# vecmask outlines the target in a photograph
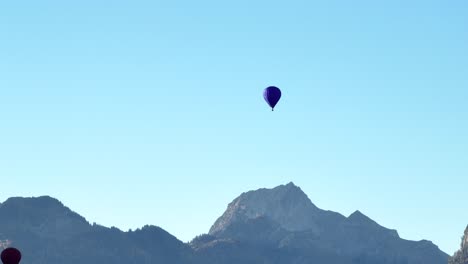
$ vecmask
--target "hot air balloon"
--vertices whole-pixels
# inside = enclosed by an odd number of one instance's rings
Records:
[[[4,264],[19,264],[19,263],[21,259],[21,254],[19,250],[15,248],[10,247],[3,250],[1,254],[1,260],[3,263]]]
[[[263,95],[265,100],[272,109],[273,112],[274,108],[280,99],[281,97],[281,93],[280,89],[274,86],[268,86],[264,91]]]

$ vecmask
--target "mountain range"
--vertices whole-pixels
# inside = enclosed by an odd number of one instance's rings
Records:
[[[225,212],[214,223],[207,234],[199,235],[188,243],[184,243],[161,228],[148,225],[133,231],[124,232],[114,227],[110,228],[95,224],[91,224],[83,217],[66,207],[57,199],[47,196],[26,198],[22,197],[13,197],[0,204],[0,247],[14,246],[20,248],[23,253],[22,263],[31,264],[101,264],[105,263],[122,264],[148,264],[152,263],[193,264],[307,264],[311,263],[334,264],[414,264],[418,263],[431,264],[447,264],[449,256],[430,241],[411,241],[400,238],[397,231],[383,227],[359,211],[355,212],[347,217],[335,212],[323,210],[314,205],[303,191],[292,183],[269,189],[261,189],[243,193],[229,204]]]

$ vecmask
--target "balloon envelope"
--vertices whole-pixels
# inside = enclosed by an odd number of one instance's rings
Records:
[[[281,98],[281,93],[280,89],[274,86],[268,86],[264,91],[263,95],[265,100],[273,110],[273,109]]]
[[[20,262],[21,258],[21,254],[19,250],[15,248],[13,248],[9,247],[11,248],[7,248],[1,252],[1,261],[5,264],[17,264]]]

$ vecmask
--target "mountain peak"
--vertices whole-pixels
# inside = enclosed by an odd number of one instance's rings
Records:
[[[395,230],[386,228],[380,225],[376,222],[358,210],[355,211],[355,212],[350,215],[347,219],[349,224],[353,226],[363,228],[369,230],[373,230],[374,232],[378,232],[382,234],[385,234],[391,237],[398,238],[399,238],[398,232]]]
[[[351,222],[357,222],[361,223],[366,222],[375,222],[368,217],[358,210],[357,210],[351,214],[348,218]]]
[[[287,187],[294,188],[300,188],[296,185],[291,181],[292,182],[290,182],[283,186]]]
[[[365,216],[361,211],[357,210],[353,212],[349,217],[356,216]]]
[[[282,200],[289,199],[297,199],[304,203],[313,204],[311,201],[301,188],[293,183],[294,182],[289,182],[289,183],[282,185],[277,186],[271,189],[260,189],[256,191],[250,191],[260,193],[264,190],[264,194],[268,195],[268,191],[270,195],[271,195],[279,197],[277,198]]]
[[[217,220],[210,230],[211,235],[223,231],[230,225],[240,221],[243,222],[260,216],[264,216],[279,224],[281,228],[292,231],[301,230],[316,229],[316,224],[314,220],[321,210],[316,207],[302,190],[292,182],[269,189],[264,188],[243,193],[229,204],[227,209],[223,215]]]
[[[61,233],[65,235],[69,234],[73,234],[81,231],[88,230],[90,226],[86,219],[71,210],[62,204],[58,199],[47,196],[40,196],[38,197],[13,197],[9,198],[0,205],[0,225],[9,226],[11,227],[16,226],[19,221],[23,224],[24,228],[36,233],[39,233],[51,235],[57,233]]]
[[[0,205],[0,207],[4,212],[13,210],[15,211],[32,213],[36,215],[55,214],[66,214],[72,211],[63,205],[58,199],[48,196],[40,196],[38,197],[10,197]]]
[[[43,196],[33,197],[11,197],[2,203],[0,203],[0,205],[19,204],[39,203],[42,205],[44,205],[62,207],[64,206],[59,200],[50,196],[44,195]]]

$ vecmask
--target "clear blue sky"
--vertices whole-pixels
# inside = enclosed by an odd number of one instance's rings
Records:
[[[0,202],[12,196],[51,195],[93,222],[126,230],[148,224],[159,225],[185,242],[206,231],[231,201],[243,191],[293,182],[304,190],[317,206],[347,215],[358,209],[384,226],[397,229],[402,237],[410,240],[429,239],[451,254],[457,249],[462,233],[468,222],[467,197],[468,173],[468,1],[262,1],[58,1],[1,1],[0,7]],[[261,91],[270,84],[282,88],[283,97],[273,113],[263,100]]]

